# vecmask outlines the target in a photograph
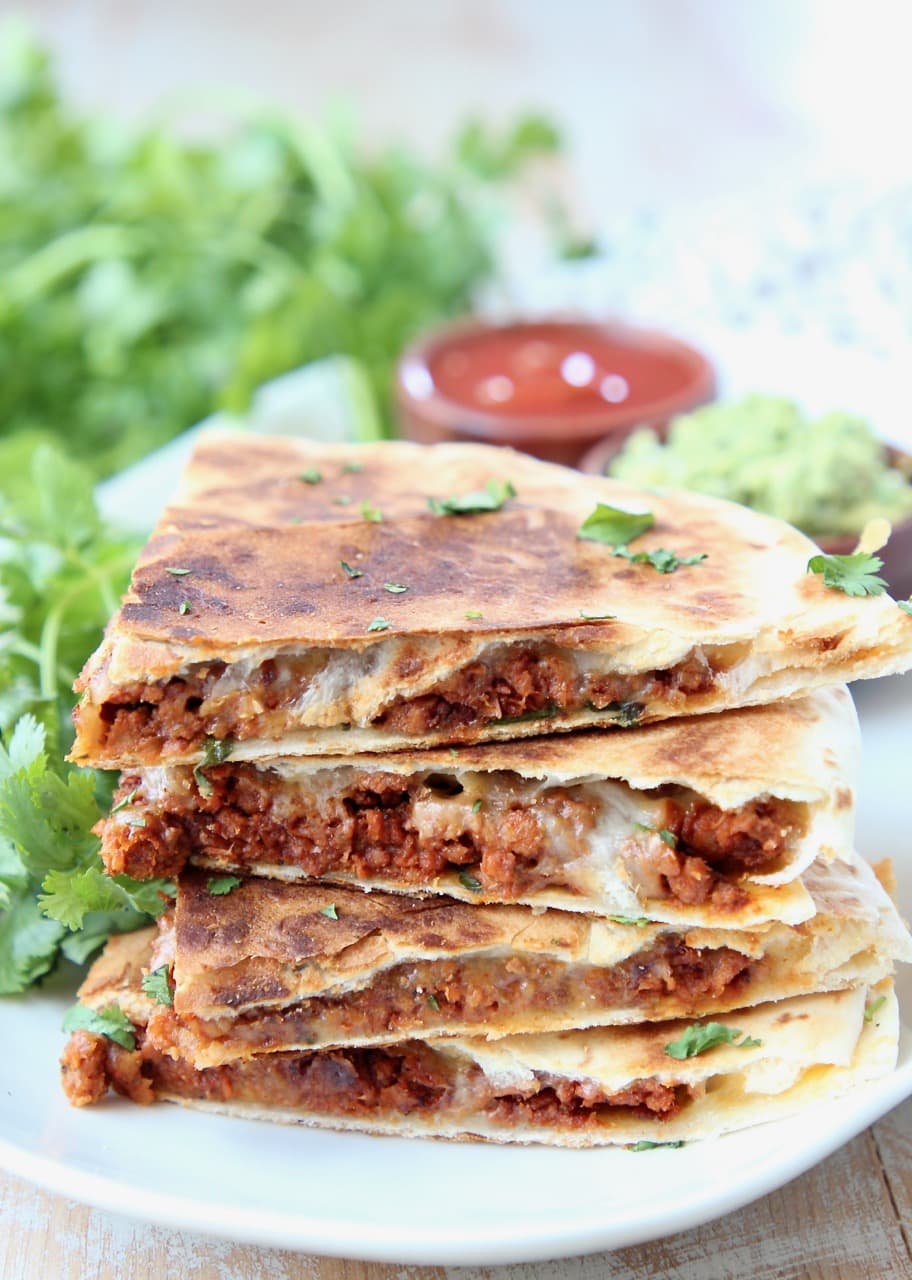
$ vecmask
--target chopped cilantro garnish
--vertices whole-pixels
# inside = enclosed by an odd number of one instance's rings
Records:
[[[483,615],[481,611],[474,609],[466,610],[465,617],[468,620],[478,620],[482,619]]]
[[[609,915],[609,919],[616,923],[627,926],[634,926],[640,928],[644,928],[650,924],[649,918],[641,916],[635,917],[618,914]]]
[[[192,572],[191,568],[168,566],[164,569],[167,573],[173,576],[185,576],[191,574]]]
[[[612,702],[603,707],[596,706],[593,702],[587,701],[587,708],[594,711],[613,715],[621,726],[628,727],[639,722],[642,716],[644,708],[641,704],[634,702]]]
[[[612,547],[625,546],[653,526],[655,517],[649,512],[633,513],[598,502],[592,513],[584,520],[577,533],[577,539],[599,542]]]
[[[808,561],[807,572],[822,575],[824,586],[839,590],[851,597],[876,596],[886,591],[886,583],[877,574],[884,564],[879,556],[862,552],[847,555],[836,555],[818,554]]]
[[[655,549],[647,552],[632,553],[625,544],[614,548],[612,554],[636,564],[647,563],[662,574],[670,574],[680,567],[697,565],[707,559],[707,553],[701,553],[686,557],[679,557],[675,552],[662,548]]]
[[[126,824],[132,828],[145,828],[147,824],[144,816],[138,815],[133,815],[126,818]]]
[[[383,515],[381,510],[373,506],[368,500],[364,500],[360,505],[360,514],[365,520],[376,523],[383,523]]]
[[[548,704],[546,707],[521,714],[516,716],[495,718],[488,721],[489,724],[509,725],[544,719],[554,718],[559,712],[559,708],[554,704]]]
[[[912,597],[908,600],[902,601],[897,601],[899,609],[908,615],[912,617]]]
[[[300,474],[299,479],[305,483],[311,485],[315,485],[321,483],[323,479],[321,472],[315,468],[311,468]]]
[[[124,797],[113,806],[110,811],[112,815],[117,813],[130,806],[138,793],[138,788],[134,788]]]
[[[649,1140],[640,1140],[628,1146],[628,1149],[634,1152],[639,1152],[661,1148],[674,1149],[678,1149],[684,1146],[684,1140],[679,1140],[664,1142],[657,1142]]]
[[[383,585],[384,589],[388,592],[396,594],[407,592],[409,588],[405,585],[391,582],[385,582]]]
[[[738,1048],[746,1048],[759,1047],[762,1042],[749,1036],[739,1040],[743,1033],[739,1030],[711,1021],[704,1024],[694,1024],[688,1027],[678,1039],[665,1045],[664,1052],[669,1056],[678,1060],[682,1060],[697,1056],[721,1045],[732,1045]]]
[[[213,765],[222,763],[229,758],[235,746],[235,740],[229,737],[219,739],[213,736],[207,736],[204,741],[202,749],[203,753],[203,765]]]
[[[435,515],[442,516],[464,515],[496,511],[502,508],[508,499],[516,496],[516,491],[511,482],[491,479],[486,484],[483,490],[472,491],[462,495],[449,497],[443,500],[428,497],[428,506]]]
[[[639,822],[635,822],[634,826],[637,830],[657,836],[667,845],[673,849],[677,849],[677,838],[673,831],[666,828],[658,829]]]
[[[590,621],[613,620],[615,615],[607,614],[590,614],[580,610],[579,615],[583,620]]]
[[[482,799],[477,799],[472,806],[472,813],[477,814],[481,810],[482,806]]]
[[[343,467],[343,472],[348,473],[360,473],[363,469],[363,464],[358,461],[352,460],[345,463]]]
[[[364,576],[362,571],[353,567],[342,559],[339,564],[347,576],[351,579],[356,579]]]
[[[184,616],[191,612],[191,602],[186,598],[181,601],[179,608],[179,615]]]
[[[230,893],[242,883],[242,879],[235,875],[225,875],[221,876],[212,876],[207,879],[207,890],[211,895],[218,896],[224,896]]]
[[[388,630],[392,626],[390,622],[382,617],[375,617],[370,623],[367,628],[367,632],[379,632]]]
[[[439,1013],[441,1007],[438,998],[432,993],[427,996],[427,1003],[432,1010]]]
[[[458,878],[463,887],[473,893],[479,894],[483,891],[483,887],[480,881],[467,871],[463,870],[459,872]]]
[[[875,1015],[883,1006],[886,1002],[886,995],[881,995],[865,1007],[863,1018],[866,1023],[871,1023]]]
[[[203,760],[194,767],[193,775],[201,795],[205,798],[211,798],[213,791],[212,785],[202,771],[204,766],[215,765],[223,762],[229,758],[236,742],[231,738],[219,739],[212,736],[207,736],[203,744]]]
[[[135,1050],[135,1029],[132,1023],[117,1005],[113,1004],[99,1012],[77,1003],[69,1009],[64,1019],[63,1030],[69,1032],[84,1030],[106,1037],[129,1051]]]
[[[320,909],[320,914],[332,920],[338,920],[338,915],[335,903],[330,903]]]
[[[147,974],[142,975],[141,982],[143,991],[160,1005],[172,1008],[174,991],[170,977],[169,967],[165,964]]]

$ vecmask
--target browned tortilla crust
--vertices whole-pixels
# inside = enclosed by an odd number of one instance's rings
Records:
[[[361,751],[518,736],[610,723],[605,710],[615,701],[630,709],[619,723],[710,711],[793,696],[838,680],[902,669],[912,660],[912,624],[887,598],[849,599],[806,571],[815,546],[783,523],[713,499],[680,492],[649,493],[484,446],[419,447],[402,442],[356,448],[267,438],[207,437],[201,441],[175,503],[166,511],[142,554],[121,609],[82,675],[74,759],[107,766],[192,758],[205,733],[261,742],[264,755],[291,730],[302,730],[298,750],[309,755],[338,752],[346,725],[362,732]],[[598,502],[653,511],[655,525],[637,539],[637,550],[706,558],[667,574],[576,535]],[[463,517],[439,516],[427,507],[434,494],[482,489],[489,480],[511,480],[517,492],[501,509]],[[215,695],[211,686],[226,669],[242,675]],[[321,470],[323,484],[303,485],[299,475],[310,466]],[[304,688],[308,697],[289,720],[290,700]],[[383,513],[380,521],[365,517],[364,503]],[[390,581],[407,589],[390,595]]]
[[[155,1051],[140,1030],[134,1052],[86,1032],[75,1032],[63,1053],[64,1089],[75,1106],[99,1101],[108,1087],[142,1104],[159,1095],[227,1103],[244,1102],[276,1108],[296,1108],[323,1116],[377,1120],[431,1109],[440,1120],[485,1115],[501,1125],[530,1124],[574,1129],[597,1128],[609,1112],[618,1109],[662,1121],[677,1115],[691,1094],[689,1088],[664,1084],[653,1078],[637,1080],[619,1092],[609,1093],[591,1083],[539,1076],[526,1090],[509,1092],[495,1089],[476,1064],[455,1064],[424,1043],[410,1042],[388,1047],[269,1055],[200,1070]]]
[[[178,874],[188,860],[198,856],[255,871],[258,864],[296,866],[312,877],[341,871],[366,879],[390,874],[404,885],[422,888],[446,871],[460,868],[478,879],[488,900],[510,901],[543,888],[568,887],[565,866],[583,856],[596,816],[583,787],[552,787],[529,803],[486,814],[482,805],[458,831],[451,820],[432,836],[414,822],[414,804],[429,793],[427,782],[390,773],[363,773],[354,786],[317,800],[275,775],[251,766],[226,764],[207,770],[206,795],[185,774],[186,789],[170,791],[160,803],[146,798],[142,774],[124,774],[117,794],[144,825],[113,819],[101,824],[102,852],[107,872],[143,878]],[[654,854],[653,877],[661,882],[659,894],[685,903],[711,902],[721,910],[739,908],[745,897],[737,879],[749,872],[774,868],[804,823],[801,805],[774,798],[756,799],[728,812],[672,787],[664,801],[659,827],[673,835],[677,847],[664,846]]]

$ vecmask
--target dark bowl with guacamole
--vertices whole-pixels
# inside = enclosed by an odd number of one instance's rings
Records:
[[[881,554],[884,564],[883,575],[894,595],[904,597],[912,593],[912,457],[879,441],[867,420],[838,411],[814,418],[803,413],[791,400],[757,394],[736,402],[717,402],[673,419],[665,433],[643,428],[630,436],[620,449],[607,439],[589,451],[580,465],[585,472],[615,476],[640,486],[678,487],[722,497],[779,517],[801,529],[828,553],[850,554],[867,522],[876,517],[888,519],[894,530]]]

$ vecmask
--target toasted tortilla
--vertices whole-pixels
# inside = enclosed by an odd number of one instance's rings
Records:
[[[912,665],[912,621],[886,596],[852,599],[806,570],[816,546],[788,525],[732,504],[683,492],[641,492],[614,480],[585,476],[525,456],[480,445],[422,446],[400,442],[358,447],[215,434],[202,439],[172,506],[165,512],[140,558],[124,602],[77,684],[83,692],[73,759],[105,767],[200,760],[206,738],[243,740],[247,758],[273,754],[348,754],[520,737],[593,725],[630,724],[793,697],[834,682],[901,671]],[[634,540],[636,552],[662,549],[706,559],[665,574],[576,535],[598,503],[654,514],[654,527]],[[490,480],[511,483],[517,492],[499,510],[452,516],[434,514],[427,499],[482,490]],[[182,696],[176,678],[198,706],[163,715]],[[301,480],[312,469],[322,478],[317,484]]]
[[[153,932],[112,939],[79,992],[82,1002],[97,1008],[135,999],[136,971],[169,966],[175,991],[173,1009],[131,1004],[157,1048],[204,1068],[257,1054],[322,1047],[375,1045],[402,1039],[478,1034],[488,1037],[700,1016],[788,997],[878,981],[891,974],[897,960],[912,960],[911,940],[869,866],[856,863],[815,864],[806,877],[815,907],[815,916],[798,929],[776,924],[752,931],[667,928],[656,924],[623,924],[552,911],[537,914],[517,907],[471,907],[455,901],[402,898],[327,887],[249,880],[225,895],[210,894],[205,877],[192,873],[180,879],[174,916],[155,939]]]
[[[859,727],[848,691],[839,686],[795,701],[651,725],[617,734],[595,732],[361,759],[288,757],[244,763],[241,758],[196,774],[189,766],[151,768],[124,775],[114,812],[102,827],[102,852],[108,871],[140,877],[177,874],[188,860],[210,868],[290,879],[317,873],[324,879],[401,892],[437,892],[472,902],[503,901],[603,914],[643,915],[670,923],[750,927],[771,918],[797,923],[813,909],[797,877],[816,858],[851,857]],[[679,815],[714,806],[705,850]],[[370,804],[380,806],[381,827],[359,826],[350,815]],[[726,835],[733,853],[726,859],[713,832],[730,820],[747,838]],[[698,860],[696,889],[689,872],[677,883],[678,866]]]
[[[694,1023],[684,1021],[504,1038],[414,1041],[376,1048],[265,1055],[200,1071],[155,1052],[144,1037],[134,1053],[79,1031],[63,1056],[68,1094],[77,1104],[98,1099],[99,1079],[80,1080],[84,1062],[138,1100],[165,1099],[241,1117],[415,1137],[480,1137],[488,1140],[582,1147],[641,1142],[675,1142],[703,1138],[803,1111],[808,1105],[837,1097],[894,1068],[900,1024],[891,982],[877,986],[799,997],[736,1012],[725,1020],[734,1043],[720,1043],[681,1060],[667,1049],[684,1045]]]

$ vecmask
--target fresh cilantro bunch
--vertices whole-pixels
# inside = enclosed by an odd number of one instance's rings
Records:
[[[217,408],[243,411],[257,385],[295,366],[337,353],[351,357],[366,395],[364,422],[392,428],[390,397],[393,365],[403,347],[420,329],[470,310],[473,293],[493,272],[492,237],[499,217],[489,192],[559,142],[552,126],[533,116],[499,137],[475,122],[465,128],[448,156],[432,165],[398,149],[369,159],[341,126],[296,125],[271,115],[239,123],[215,142],[188,142],[166,127],[127,132],[112,120],[82,119],[59,94],[46,52],[19,31],[0,32],[0,435],[21,436],[30,444],[58,436],[99,475],[108,474],[153,449]]]
[[[105,876],[91,829],[107,807],[112,777],[74,767],[63,759],[71,741],[72,682],[117,605],[139,546],[104,527],[93,504],[91,473],[48,445],[38,446],[26,464],[14,444],[2,442],[0,450],[0,734],[0,995],[23,990],[51,969],[60,953],[79,963],[100,946],[111,932],[134,929],[162,910],[164,881],[143,883]]]

